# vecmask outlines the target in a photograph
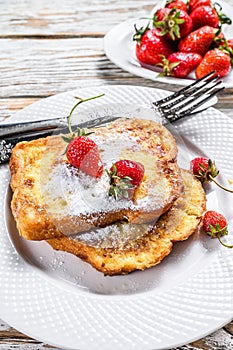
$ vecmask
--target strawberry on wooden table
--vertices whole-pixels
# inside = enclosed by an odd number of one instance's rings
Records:
[[[205,55],[203,59],[196,69],[196,78],[199,79],[206,75],[207,74],[213,71],[216,71],[216,75],[217,75],[221,78],[225,76],[230,72],[231,68],[231,61],[230,54],[219,49],[215,48],[216,49],[210,50],[205,54]]]
[[[198,29],[190,33],[184,38],[180,40],[178,47],[179,51],[184,52],[195,52],[201,55],[202,57],[207,52],[215,37],[215,29],[209,26],[205,26],[203,27]]]
[[[155,65],[160,62],[162,62],[162,58],[161,55],[164,55],[166,57],[173,52],[173,48],[169,40],[165,37],[160,35],[160,30],[155,28],[150,29],[148,28],[140,28],[138,31],[136,28],[136,32],[133,39],[137,42],[136,47],[136,56],[138,60],[142,63],[151,65]]]
[[[169,39],[174,41],[183,37],[190,33],[193,27],[192,20],[188,14],[184,11],[180,10],[176,10],[175,6],[174,8],[170,9],[168,8],[164,8],[158,9],[154,15],[153,21],[153,25],[155,28],[159,28],[161,30],[160,35],[166,35]]]
[[[202,59],[202,56],[197,53],[177,52],[175,52],[170,55],[169,55],[167,59],[164,56],[163,61],[163,63],[157,64],[163,67],[163,73],[160,75],[167,76],[172,76],[178,78],[184,78],[186,77],[198,66]]]
[[[204,232],[210,236],[212,238],[218,238],[219,242],[224,246],[228,248],[233,248],[233,245],[229,245],[225,243],[221,240],[221,237],[226,235],[228,234],[227,221],[225,217],[221,214],[215,211],[211,210],[210,210],[205,213],[203,220],[203,226]]]
[[[109,171],[107,171],[110,181],[109,195],[114,197],[116,199],[119,197],[128,198],[132,197],[134,191],[140,184],[143,178],[144,174],[144,167],[141,163],[126,159],[117,161],[113,164]]]

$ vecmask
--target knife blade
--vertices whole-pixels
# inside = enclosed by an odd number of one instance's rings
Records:
[[[10,136],[4,137],[0,137],[0,165],[8,162],[10,158],[12,150],[17,143],[24,141],[29,141],[43,137],[51,136],[53,134],[65,134],[69,133],[68,127],[61,127],[32,131],[25,132],[25,131],[18,134],[14,134]],[[121,117],[112,115],[110,116],[106,116],[86,121],[82,123],[72,126],[73,131],[78,128],[88,128],[99,127],[120,118]]]

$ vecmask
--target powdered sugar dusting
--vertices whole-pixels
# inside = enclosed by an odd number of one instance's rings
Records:
[[[130,245],[138,239],[147,234],[150,230],[150,225],[135,225],[124,222],[121,222],[102,228],[97,229],[89,231],[90,232],[81,233],[76,236],[71,238],[81,242],[82,242],[90,246],[97,248],[112,248],[123,249],[126,245]]]
[[[43,199],[49,213],[73,216],[77,216],[81,214],[89,214],[99,212],[104,212],[115,211],[121,209],[129,209],[133,210],[140,209],[147,211],[156,208],[163,207],[166,194],[166,181],[163,177],[155,156],[142,149],[141,144],[137,142],[137,138],[129,137],[127,139],[124,133],[116,133],[115,135],[109,134],[99,135],[92,134],[91,136],[98,146],[105,169],[109,169],[116,160],[124,158],[141,162],[145,168],[145,176],[147,179],[143,185],[147,187],[142,196],[138,195],[136,201],[129,200],[124,198],[116,200],[112,197],[108,195],[109,187],[109,178],[105,170],[101,178],[96,179],[72,167],[65,162],[56,162],[42,186]],[[153,201],[150,200],[153,196]]]

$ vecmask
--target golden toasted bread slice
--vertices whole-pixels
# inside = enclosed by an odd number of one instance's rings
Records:
[[[138,225],[126,223],[119,223],[100,229],[78,235],[74,238],[64,237],[46,240],[54,249],[64,251],[73,254],[92,265],[93,267],[107,275],[126,274],[135,270],[143,270],[160,263],[172,250],[173,242],[185,240],[196,231],[200,224],[206,205],[206,197],[203,189],[199,181],[195,179],[193,175],[187,171],[182,170],[182,174],[184,185],[184,190],[168,211],[160,217],[156,224],[152,225],[146,224]]]
[[[60,136],[54,136],[29,142],[23,142],[16,145],[12,152],[10,163],[10,168],[12,176],[11,183],[13,194],[11,207],[20,234],[27,239],[40,240],[61,236],[61,234],[70,235],[89,230],[98,227],[102,227],[123,220],[133,223],[140,223],[153,222],[162,214],[167,211],[179,195],[182,185],[179,168],[176,163],[177,151],[175,140],[169,131],[162,125],[153,121],[133,118],[128,120],[123,118],[105,126],[96,128],[90,136],[98,146],[105,169],[109,169],[116,160],[123,159],[128,159],[141,162],[145,168],[143,180],[135,192],[132,200],[124,199],[116,200],[108,195],[109,183],[108,175],[105,171],[100,179],[93,178],[70,166],[67,162],[65,155],[66,144]]]

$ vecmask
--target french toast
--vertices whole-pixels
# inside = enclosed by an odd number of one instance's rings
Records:
[[[117,200],[108,196],[109,179],[105,171],[100,179],[93,178],[72,167],[68,164],[65,154],[66,144],[60,134],[45,138],[17,144],[13,150],[10,161],[11,181],[11,186],[13,193],[11,207],[20,235],[29,240],[42,240],[72,235],[99,227],[104,227],[123,220],[135,224],[154,223],[164,213],[169,209],[182,190],[182,183],[179,168],[176,161],[177,153],[177,146],[171,133],[162,125],[153,121],[133,118],[128,119],[122,118],[105,126],[95,128],[90,136],[98,145],[105,169],[109,169],[113,162],[119,159],[128,159],[141,162],[145,168],[145,172],[142,182],[135,192],[132,200],[123,199]]]
[[[204,212],[206,207],[206,196],[201,184],[190,172],[182,169],[182,174],[184,189],[168,211],[162,215],[154,225],[146,224],[137,225],[123,222],[115,224],[89,232],[77,235],[76,237],[63,237],[46,240],[53,249],[67,252],[73,254],[92,265],[96,269],[107,275],[127,274],[135,270],[143,270],[158,264],[171,252],[174,242],[186,240],[198,229]]]

